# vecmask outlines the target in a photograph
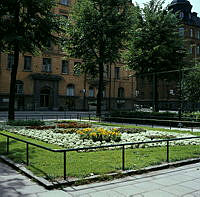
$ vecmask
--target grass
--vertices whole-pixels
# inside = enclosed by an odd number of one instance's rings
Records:
[[[92,175],[103,175],[107,173],[116,172],[120,172],[122,167],[122,150],[118,149],[119,150],[105,150],[90,152],[67,152],[67,177],[78,177],[80,178],[85,177]],[[36,175],[50,180],[59,179],[63,177],[63,153],[55,153],[35,147],[31,146],[29,146],[30,164],[27,168],[31,170]],[[131,148],[125,150],[125,169],[138,169],[163,163],[166,161],[166,147],[161,147],[145,148],[139,147],[141,148]],[[190,158],[195,158],[200,156],[200,145],[189,145],[185,146],[176,146],[170,147],[170,161],[176,161],[185,159]],[[13,140],[10,139],[10,153],[6,156],[18,163],[26,163],[26,146],[24,143]],[[6,130],[2,132],[40,145],[42,145],[50,148],[59,149],[62,147],[54,145],[48,144],[37,140],[7,132]],[[5,154],[6,148],[6,138],[0,135],[0,154]]]

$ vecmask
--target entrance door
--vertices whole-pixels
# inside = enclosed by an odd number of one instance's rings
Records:
[[[43,89],[45,90],[41,90],[40,93],[40,107],[49,107],[50,101],[49,102],[50,96],[50,90],[48,89]]]

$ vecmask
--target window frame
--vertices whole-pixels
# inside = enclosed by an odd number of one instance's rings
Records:
[[[67,90],[66,94],[67,96],[74,97],[75,95],[75,85],[73,84],[68,84],[67,86]]]
[[[61,63],[61,73],[64,74],[69,74],[69,61],[67,60],[62,60]],[[64,70],[64,68],[65,68],[65,69]],[[65,70],[67,71],[64,71]]]
[[[52,72],[52,59],[48,57],[44,57],[46,58],[43,58],[42,67],[42,72]],[[45,62],[47,60],[50,62]]]
[[[32,69],[32,56],[24,56],[24,71],[31,71]],[[27,57],[30,61],[31,62],[27,61],[26,61],[25,60]],[[27,62],[29,62],[30,64],[29,63],[29,67],[27,67],[26,63],[27,65]],[[29,59],[29,58],[30,58],[31,59]]]
[[[7,59],[7,69],[11,70],[14,64],[14,54],[8,54]]]

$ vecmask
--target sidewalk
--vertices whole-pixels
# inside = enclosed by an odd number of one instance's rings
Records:
[[[71,197],[75,196],[86,197],[132,197],[130,196],[139,197],[178,197],[182,196],[187,197],[200,197],[200,163],[194,164],[152,172],[140,175],[130,176],[120,179],[105,182],[95,183],[79,186],[64,187],[62,190],[47,190],[11,168],[7,165],[1,162],[0,163],[0,196],[3,197]]]

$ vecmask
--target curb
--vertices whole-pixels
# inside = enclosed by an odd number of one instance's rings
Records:
[[[14,163],[13,161],[9,159],[4,156],[0,155],[0,159],[10,166],[17,170],[21,172],[28,177],[32,179],[47,189],[54,189],[63,186],[68,186],[76,184],[87,184],[88,182],[105,181],[109,179],[117,178],[121,178],[126,176],[140,174],[161,170],[174,167],[177,167],[194,163],[196,163],[200,162],[200,158],[189,159],[175,162],[167,163],[159,165],[147,167],[139,170],[129,170],[123,171],[116,173],[111,173],[103,175],[97,175],[88,177],[83,179],[79,179],[77,178],[59,181],[53,182],[51,182],[43,178],[35,176],[34,174],[23,165]]]

